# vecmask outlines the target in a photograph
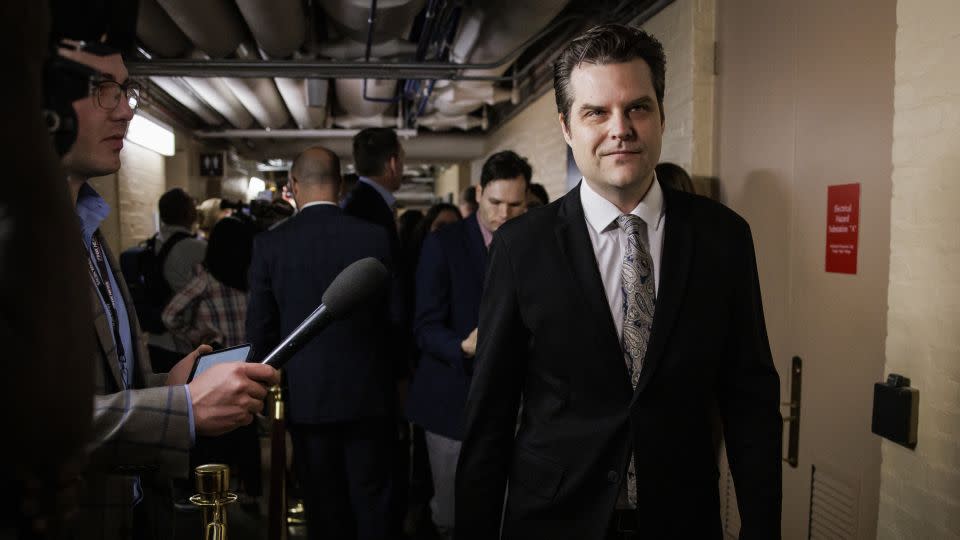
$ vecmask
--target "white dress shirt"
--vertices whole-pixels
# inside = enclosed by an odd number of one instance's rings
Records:
[[[608,302],[618,335],[622,336],[623,322],[623,304],[621,268],[623,257],[623,247],[627,242],[626,234],[618,225],[616,221],[622,213],[615,205],[594,191],[584,178],[580,185],[580,195],[589,234]],[[641,218],[646,225],[647,236],[641,238],[651,255],[654,270],[655,290],[659,292],[661,258],[665,225],[665,209],[663,193],[655,176],[654,181],[642,200],[630,213]]]
[[[324,205],[339,206],[338,203],[329,201],[313,201],[303,205],[298,211],[302,211],[311,206]]]

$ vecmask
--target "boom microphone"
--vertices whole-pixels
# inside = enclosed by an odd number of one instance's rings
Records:
[[[348,266],[336,277],[323,294],[321,305],[314,311],[282,342],[260,362],[278,369],[282,366],[311,339],[332,322],[348,315],[355,309],[365,304],[381,292],[387,281],[388,272],[384,265],[374,258],[368,257],[357,261]]]

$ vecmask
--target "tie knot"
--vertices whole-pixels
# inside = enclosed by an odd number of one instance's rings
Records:
[[[625,214],[618,217],[617,220],[618,226],[625,231],[628,235],[638,234],[646,223],[639,217],[632,214]]]

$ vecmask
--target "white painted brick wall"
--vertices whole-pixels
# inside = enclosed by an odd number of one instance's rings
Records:
[[[124,148],[120,153],[122,168],[115,174],[93,179],[89,182],[104,198],[111,207],[111,212],[101,227],[110,247],[118,256],[121,251],[133,246],[155,233],[156,221],[155,216],[158,199],[166,190],[166,170],[163,156],[129,141],[125,141]]]
[[[471,183],[478,184],[483,163],[491,154],[504,150],[512,150],[528,160],[533,170],[532,182],[544,184],[552,201],[567,192],[566,179],[567,146],[562,134],[558,118],[554,92],[550,90],[515,117],[488,136],[487,145],[487,154],[481,159],[474,160],[471,164]]]
[[[676,0],[650,20],[642,27],[663,43],[667,61],[666,86],[664,101],[666,122],[661,160],[676,163],[693,175],[714,176],[714,100],[715,78],[714,74],[715,0]]]
[[[955,62],[960,53],[960,4],[954,0],[899,0],[897,7],[897,31],[893,165],[893,196],[891,210],[891,253],[885,373],[896,372],[909,376],[920,391],[918,446],[912,451],[884,440],[882,444],[882,478],[877,538],[960,538],[960,279],[960,135],[960,70]]]

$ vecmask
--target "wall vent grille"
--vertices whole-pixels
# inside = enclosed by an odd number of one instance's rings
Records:
[[[813,540],[853,540],[858,539],[859,483],[822,465],[814,465],[811,471],[811,486],[808,539]]]

